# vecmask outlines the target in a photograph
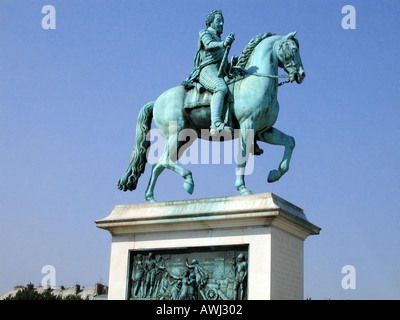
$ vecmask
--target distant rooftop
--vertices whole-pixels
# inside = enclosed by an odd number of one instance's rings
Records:
[[[52,294],[63,298],[72,295],[76,295],[80,296],[83,300],[107,300],[108,296],[108,287],[100,283],[96,283],[94,288],[88,288],[82,287],[78,284],[73,287],[67,287],[61,286],[57,288],[50,288],[50,286],[40,286],[36,288],[31,283],[26,286],[18,285],[14,287],[14,289],[0,296],[0,300],[3,300],[10,296],[14,297],[18,291],[31,285],[36,292],[42,293],[46,290],[50,289]]]

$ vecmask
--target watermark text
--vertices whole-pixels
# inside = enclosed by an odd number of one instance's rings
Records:
[[[341,286],[342,284],[342,288],[346,290],[351,289],[356,289],[356,270],[354,266],[352,265],[344,265],[342,268],[342,274],[346,274],[342,279]]]
[[[42,28],[46,30],[49,29],[56,29],[56,11],[54,6],[50,5],[45,5],[44,7],[43,5],[41,12],[46,15],[42,18],[41,23]]]
[[[239,137],[232,140],[232,133],[222,133],[216,137],[211,137],[208,129],[202,129],[199,137],[197,132],[192,129],[183,129],[177,135],[177,127],[176,122],[171,121],[169,127],[168,138],[165,140],[165,134],[159,129],[151,129],[146,136],[146,140],[151,142],[151,146],[147,152],[147,163],[152,164],[163,161],[176,163],[178,162],[183,165],[192,164],[230,164],[235,163],[241,169],[240,174],[248,175],[252,173],[254,169],[254,159],[253,155],[255,136],[253,129],[246,129],[244,132],[239,129],[234,130],[233,137]],[[178,146],[180,146],[179,154],[177,151]]]
[[[346,30],[351,29],[356,29],[356,10],[354,6],[350,5],[344,5],[342,9],[342,14],[346,14],[342,19],[341,26],[342,24],[342,28]]]
[[[48,286],[52,288],[56,288],[56,270],[54,266],[52,265],[44,265],[42,268],[41,273],[43,274],[47,274],[42,278],[41,285],[44,287]]]

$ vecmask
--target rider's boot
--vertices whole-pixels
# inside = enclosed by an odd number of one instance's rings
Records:
[[[224,103],[224,93],[220,91],[216,91],[213,95],[210,108],[211,108],[211,120],[210,135],[213,136],[217,136],[222,131],[224,131],[232,134],[234,129],[228,126],[222,121],[221,120],[221,115]]]

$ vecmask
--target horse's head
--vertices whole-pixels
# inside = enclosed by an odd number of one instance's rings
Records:
[[[294,37],[296,34],[296,32],[292,32],[287,35],[282,37],[282,40],[277,43],[276,55],[277,55],[279,63],[279,67],[283,68],[288,74],[290,82],[296,81],[299,85],[304,80],[305,74],[299,52],[299,42]]]

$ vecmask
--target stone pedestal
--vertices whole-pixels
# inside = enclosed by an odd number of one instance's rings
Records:
[[[292,299],[303,299],[303,290],[304,240],[310,235],[319,234],[320,228],[310,223],[307,219],[302,209],[271,193],[250,195],[152,203],[125,205],[117,205],[108,217],[95,222],[97,227],[107,230],[112,234],[108,299],[113,300],[129,299],[131,290],[130,281],[134,254],[142,252],[146,255],[152,251],[173,257],[178,254],[177,260],[182,262],[185,255],[191,258],[199,253],[205,256],[211,252],[218,256],[217,252],[221,252],[225,258],[220,258],[223,264],[227,265],[229,252],[244,252],[247,262],[247,300]],[[208,259],[208,264],[216,262],[218,258],[213,257]],[[228,299],[233,296],[225,291],[224,297]]]

